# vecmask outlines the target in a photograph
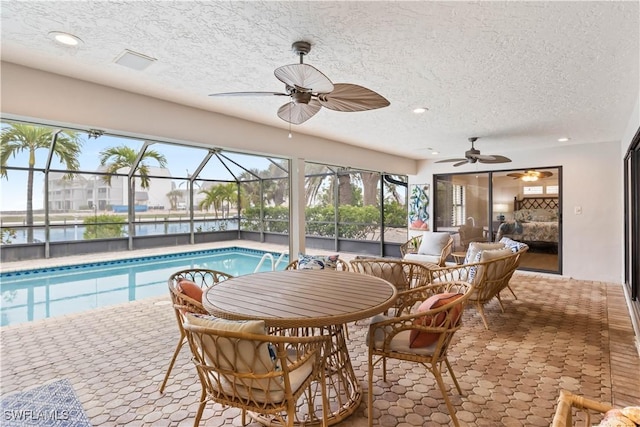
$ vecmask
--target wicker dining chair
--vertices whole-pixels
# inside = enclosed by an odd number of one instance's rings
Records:
[[[399,309],[404,306],[403,302],[406,291],[419,287],[428,285],[431,280],[430,268],[438,268],[438,264],[427,264],[395,259],[378,258],[372,259],[367,258],[363,259],[355,259],[350,261],[352,271],[381,278],[389,282],[395,286],[398,291],[398,297],[395,304],[396,315],[400,314]]]
[[[163,393],[169,377],[179,353],[186,342],[186,335],[183,327],[186,312],[208,314],[200,301],[191,297],[181,290],[178,285],[181,280],[187,280],[194,283],[202,289],[207,288],[214,284],[233,277],[226,273],[214,270],[204,269],[186,269],[177,272],[170,276],[168,283],[171,298],[174,308],[175,316],[177,320],[180,337],[159,391]],[[185,307],[182,311],[175,308],[177,306]]]
[[[246,425],[246,412],[250,411],[261,417],[266,417],[277,425],[292,427],[297,421],[302,424],[315,418],[313,397],[320,393],[322,401],[322,425],[327,426],[328,407],[325,373],[325,355],[329,353],[330,335],[303,336],[268,335],[257,330],[264,330],[264,321],[226,322],[239,323],[243,326],[221,329],[215,326],[205,326],[189,313],[184,327],[202,387],[200,402],[193,426],[199,425],[204,409],[208,401],[242,409],[242,426]],[[309,414],[297,416],[298,402],[306,392]],[[259,324],[257,329],[251,324]]]
[[[369,426],[372,426],[373,416],[373,373],[376,365],[382,361],[383,381],[386,381],[386,362],[388,358],[419,363],[432,373],[442,394],[454,425],[460,426],[454,408],[448,396],[442,376],[441,367],[444,362],[460,396],[462,392],[447,356],[447,351],[454,335],[461,327],[461,316],[473,288],[471,284],[464,282],[451,282],[427,285],[407,291],[401,313],[405,312],[419,303],[423,303],[418,309],[408,314],[392,317],[379,315],[374,317],[371,322],[367,339],[368,351],[368,414]],[[431,297],[438,298],[442,296],[449,299],[442,305],[429,305],[437,308],[423,309],[424,303],[430,303]]]

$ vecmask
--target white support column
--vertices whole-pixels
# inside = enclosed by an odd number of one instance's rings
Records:
[[[299,252],[305,253],[305,209],[306,205],[305,188],[305,161],[301,158],[294,158],[290,160],[290,168],[289,172],[290,178],[290,216],[289,253],[291,261],[297,258]]]

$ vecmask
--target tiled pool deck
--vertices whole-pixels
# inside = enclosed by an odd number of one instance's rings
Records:
[[[506,313],[502,314],[496,301],[487,305],[486,312],[492,330],[485,330],[475,308],[468,308],[463,315],[464,326],[454,339],[449,358],[465,394],[458,397],[454,387],[450,394],[461,424],[471,426],[550,426],[560,389],[619,406],[640,405],[640,361],[634,343],[633,330],[620,285],[567,279],[544,275],[517,273],[511,282],[519,300],[505,294]],[[182,350],[164,395],[158,389],[178,339],[177,328],[168,295],[71,315],[0,328],[1,350],[1,394],[22,390],[55,379],[70,379],[93,426],[191,426],[197,409],[200,387],[186,347]],[[374,426],[422,426],[449,425],[449,415],[432,376],[412,363],[389,361],[387,383],[376,373],[374,390]],[[367,353],[364,338],[366,327],[364,323],[350,326],[350,350],[353,364],[366,392]],[[239,411],[209,404],[204,414],[202,426],[241,425]],[[366,404],[362,403],[357,412],[339,425],[367,426]],[[237,246],[274,250],[281,249],[273,246],[239,242]],[[74,262],[105,260],[103,255],[74,258]],[[60,260],[38,261],[38,267],[59,264]],[[136,256],[166,252],[161,250],[137,251]],[[19,267],[15,264],[3,266],[3,271]],[[453,385],[445,373],[445,384]],[[186,250],[202,249],[197,246]]]

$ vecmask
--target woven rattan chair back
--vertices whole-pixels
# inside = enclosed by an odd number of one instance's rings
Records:
[[[207,401],[242,409],[242,425],[246,425],[246,412],[249,411],[278,425],[284,426],[320,422],[325,426],[328,407],[326,396],[325,367],[324,356],[329,350],[330,337],[325,335],[303,336],[265,335],[225,331],[193,325],[186,322],[184,326],[202,388],[199,406],[193,426],[198,426]],[[307,410],[305,415],[296,411],[299,406],[307,406],[311,396],[322,396],[322,420],[316,417],[314,403],[311,411]],[[267,362],[259,355],[270,354]]]
[[[423,234],[413,237],[406,242],[401,245],[400,248],[401,256],[403,257],[408,254],[413,254],[418,253],[418,250],[422,242]],[[446,244],[442,248],[439,258],[439,262],[435,263],[441,266],[446,266],[446,261],[453,249],[454,242],[453,237],[450,237]]]
[[[508,289],[515,295],[509,284],[510,281],[520,262],[520,257],[528,250],[528,246],[518,251],[509,255],[487,261],[440,268],[432,270],[432,282],[447,282],[457,280],[464,280],[468,281],[474,285],[474,291],[469,300],[477,307],[486,329],[490,329],[484,312],[484,305],[494,298],[498,300],[501,309],[504,313],[504,306],[500,294],[503,290]]]
[[[455,333],[462,327],[462,313],[473,291],[473,285],[459,281],[455,282],[432,284],[412,289],[406,292],[403,305],[398,312],[405,313],[413,306],[413,312],[375,320],[369,327],[368,342],[369,367],[368,372],[368,390],[373,390],[373,373],[376,365],[382,362],[383,378],[386,383],[386,362],[387,358],[419,363],[433,374],[442,394],[454,425],[459,425],[454,408],[448,396],[443,380],[441,367],[444,363],[458,391],[462,396],[462,392],[447,356],[447,351]],[[431,296],[442,293],[460,293],[462,296],[440,307],[426,311],[416,311],[415,307]],[[434,342],[427,347],[409,348],[409,337],[412,330],[422,334],[430,334]],[[373,393],[368,394],[368,418],[371,427],[373,419]]]
[[[401,309],[404,305],[403,301],[405,292],[415,288],[428,285],[431,280],[430,270],[425,264],[395,259],[388,259],[381,258],[377,259],[356,259],[350,261],[352,271],[381,278],[393,284],[398,291],[398,297],[395,304],[396,314],[401,314]]]
[[[186,342],[186,335],[183,326],[186,312],[208,314],[201,303],[180,291],[178,284],[181,279],[185,279],[195,283],[204,289],[214,284],[232,277],[234,277],[226,273],[214,270],[204,269],[185,269],[172,274],[168,280],[168,286],[178,326],[180,337],[172,358],[160,388],[160,392],[163,393],[169,377],[181,348]],[[175,309],[176,305],[182,307],[182,310]]]

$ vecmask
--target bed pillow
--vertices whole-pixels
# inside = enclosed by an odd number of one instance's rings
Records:
[[[311,269],[315,270],[326,269],[337,270],[337,262],[339,258],[338,254],[334,255],[324,256],[317,255],[317,256],[300,253],[299,256],[297,269]]]
[[[463,296],[463,294],[457,293],[442,293],[431,296],[418,307],[417,312],[426,311],[441,307],[454,301]],[[427,347],[433,344],[439,339],[440,333],[432,333],[416,330],[410,330],[409,347],[414,348]],[[442,311],[434,317],[429,315],[416,318],[413,324],[423,326],[433,326],[435,327],[442,326],[446,319],[446,311]],[[456,310],[452,313],[455,324],[459,322],[461,315],[462,307],[458,305],[450,309]]]
[[[515,211],[514,211],[513,215],[514,219],[515,220],[519,222],[527,222],[531,221],[531,214],[529,209],[523,209]]]
[[[182,293],[192,299],[202,303],[202,298],[203,292],[202,288],[192,281],[182,278],[178,280],[177,289]]]

